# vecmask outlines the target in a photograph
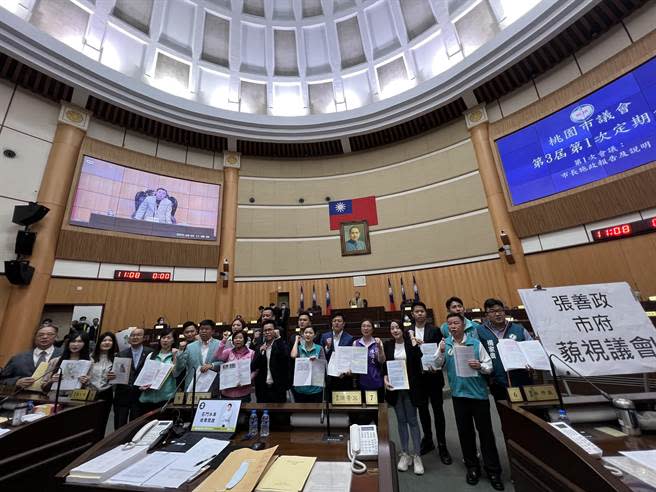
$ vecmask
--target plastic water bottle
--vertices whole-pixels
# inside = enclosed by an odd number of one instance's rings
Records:
[[[563,422],[569,425],[570,425],[570,420],[565,409],[560,409],[559,412],[559,418],[558,416],[559,421]]]
[[[257,413],[255,409],[254,408],[251,412],[249,419],[249,433],[248,431],[249,436],[253,437],[257,436],[258,432],[258,418]]]
[[[269,436],[270,430],[270,418],[268,412],[268,410],[264,410],[261,421],[261,426],[260,435],[261,437],[265,437]]]

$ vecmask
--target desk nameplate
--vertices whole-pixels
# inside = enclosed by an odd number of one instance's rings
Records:
[[[379,401],[378,400],[378,392],[375,390],[368,390],[366,391],[365,392],[365,399],[366,405],[378,405]]]
[[[555,386],[552,384],[548,384],[546,385],[527,385],[523,386],[524,392],[526,396],[526,400],[530,402],[541,401],[547,401],[558,400],[558,398]]]
[[[362,395],[360,391],[334,391],[332,394],[332,405],[362,405]]]
[[[177,392],[174,397],[173,403],[174,405],[191,404],[191,399],[193,394],[195,398],[194,404],[198,404],[201,399],[212,399],[211,392],[196,392],[195,394],[189,393]]]
[[[521,388],[517,387],[509,387],[507,389],[510,402],[515,403],[523,402],[524,398],[521,391]]]

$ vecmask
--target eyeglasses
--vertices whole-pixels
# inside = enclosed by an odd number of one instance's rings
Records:
[[[491,314],[504,313],[505,311],[505,309],[501,308],[493,308],[495,309],[491,309],[487,310],[487,313]]]

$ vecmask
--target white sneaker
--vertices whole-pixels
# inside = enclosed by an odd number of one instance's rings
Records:
[[[423,475],[424,473],[424,469],[422,461],[419,455],[415,455],[413,458],[413,465],[414,473],[417,475]]]
[[[400,455],[399,461],[397,467],[398,471],[407,471],[409,467],[412,462],[412,457],[407,454],[403,452]]]

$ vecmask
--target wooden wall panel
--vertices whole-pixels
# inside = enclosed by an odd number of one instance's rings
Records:
[[[80,227],[67,224],[77,184],[84,155],[88,155],[133,168],[183,179],[219,184],[223,182],[223,171],[187,165],[135,152],[86,137],[83,142],[65,215],[66,219],[59,236],[56,254],[57,258],[91,261],[135,264],[198,267],[210,267],[218,265],[219,246],[218,241],[199,241],[143,236]],[[220,219],[217,223],[217,235],[220,230]],[[219,220],[221,211],[219,206]]]
[[[653,191],[656,180],[656,163],[651,163],[636,169],[552,196],[517,206],[512,206],[506,182],[502,179],[507,205],[518,236],[524,237],[567,228],[656,206],[656,196]],[[499,174],[503,179],[504,175],[494,140],[518,130],[543,118],[596,90],[652,58],[656,50],[656,32],[655,30],[595,68],[563,87],[519,111],[490,125],[490,135]]]

